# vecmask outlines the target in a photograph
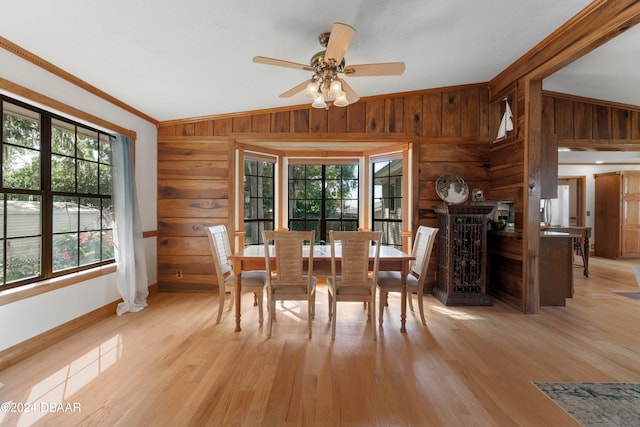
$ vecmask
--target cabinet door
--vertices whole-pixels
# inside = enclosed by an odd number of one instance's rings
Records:
[[[621,195],[621,179],[619,174],[604,174],[595,176],[595,206],[594,227],[595,255],[600,257],[613,258],[618,258],[621,254],[621,245],[620,241],[621,227],[620,221],[621,217],[620,207],[621,203],[620,199]]]
[[[622,214],[622,240],[621,255],[629,257],[640,256],[640,175],[625,173],[622,177],[622,203],[623,207]]]

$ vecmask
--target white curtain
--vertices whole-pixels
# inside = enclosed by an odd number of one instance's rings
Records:
[[[115,226],[115,254],[117,265],[116,277],[118,290],[124,301],[118,304],[116,311],[118,315],[128,312],[139,312],[147,306],[148,282],[142,234],[142,228],[137,198],[133,162],[133,145],[130,137],[118,134],[112,144],[112,186]]]

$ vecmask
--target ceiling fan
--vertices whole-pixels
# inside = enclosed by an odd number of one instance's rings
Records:
[[[330,32],[321,33],[318,38],[321,46],[326,48],[313,55],[309,65],[260,56],[253,57],[253,62],[302,70],[312,72],[314,76],[280,95],[280,97],[289,98],[304,90],[305,97],[313,100],[312,106],[316,108],[327,108],[327,101],[333,101],[333,105],[343,107],[359,100],[359,96],[346,81],[339,77],[340,73],[350,77],[369,76],[398,75],[403,74],[406,65],[402,62],[381,63],[352,65],[346,65],[344,56],[355,32],[354,28],[346,24],[340,23],[334,23]]]

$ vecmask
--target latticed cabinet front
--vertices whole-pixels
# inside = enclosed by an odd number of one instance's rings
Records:
[[[494,205],[490,204],[464,204],[460,205],[443,205],[435,209],[438,216],[438,226],[440,230],[438,236],[438,261],[437,284],[433,291],[434,295],[446,305],[491,305],[491,301],[486,294],[487,248],[487,214],[491,212]]]

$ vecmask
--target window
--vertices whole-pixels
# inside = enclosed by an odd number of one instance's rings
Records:
[[[373,181],[373,231],[382,231],[382,244],[395,246],[402,250],[401,230],[402,226],[402,197],[403,191],[402,187],[403,161],[400,159],[381,161],[373,163],[374,178]]]
[[[2,113],[1,139],[2,147],[0,154],[2,165],[0,180],[0,290],[14,287],[108,263],[114,261],[113,220],[111,194],[110,135],[2,96],[0,102]]]
[[[289,220],[289,230],[316,230],[316,242],[329,241],[329,230],[357,231],[359,222],[359,196],[358,164],[316,165],[294,164],[289,165],[288,184],[289,206],[288,212]]]
[[[274,172],[275,166],[273,162],[263,160],[247,158],[244,162],[244,213],[245,237],[245,245],[259,244],[263,244],[262,235],[262,230],[273,230],[274,226]]]

